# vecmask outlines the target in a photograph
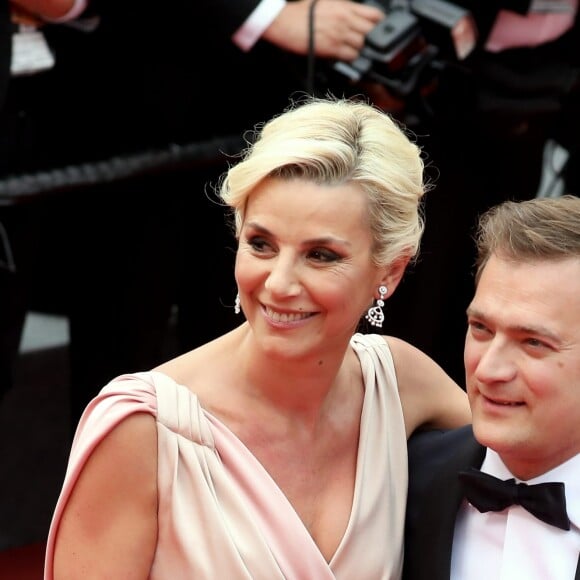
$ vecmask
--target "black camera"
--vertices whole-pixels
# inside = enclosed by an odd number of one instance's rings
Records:
[[[334,72],[354,83],[368,81],[377,82],[385,86],[395,97],[406,98],[421,90],[424,85],[430,82],[445,63],[463,61],[473,50],[477,41],[477,27],[470,11],[445,0],[409,0],[402,2],[383,0],[363,0],[365,4],[379,6],[386,14],[385,18],[374,27],[367,36],[365,45],[354,62],[336,62],[332,64]]]

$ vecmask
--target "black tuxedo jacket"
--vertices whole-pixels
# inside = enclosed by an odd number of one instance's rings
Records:
[[[474,439],[471,425],[459,429],[448,431],[432,431],[414,434],[409,441],[409,483],[405,535],[405,553],[403,573],[403,580],[449,580],[450,576],[451,554],[455,522],[457,513],[463,498],[457,476],[458,472],[471,467],[479,468],[485,456],[485,448]],[[580,561],[575,574],[575,580],[580,580]]]

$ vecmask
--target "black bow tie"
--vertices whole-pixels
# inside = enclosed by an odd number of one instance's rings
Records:
[[[460,472],[459,477],[467,500],[481,512],[496,511],[501,511],[513,504],[519,504],[540,520],[564,530],[570,530],[570,522],[566,510],[566,503],[563,483],[547,483],[531,485],[523,483],[516,483],[514,479],[502,480],[473,468],[467,471]]]

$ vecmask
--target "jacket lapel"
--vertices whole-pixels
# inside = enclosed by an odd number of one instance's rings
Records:
[[[463,497],[458,478],[458,472],[472,466],[480,467],[486,450],[478,444],[473,437],[471,425],[463,428],[445,432],[421,434],[410,442],[409,464],[410,468],[409,495],[406,535],[405,571],[404,578],[408,580],[449,580],[451,565],[451,553],[456,516]]]
[[[450,444],[449,449],[453,451],[443,468],[434,474],[433,485],[433,500],[431,504],[433,513],[428,515],[432,522],[438,522],[437,527],[431,529],[439,529],[437,544],[437,554],[432,554],[434,564],[434,569],[443,573],[442,578],[449,579],[451,571],[451,556],[456,517],[463,498],[458,476],[459,472],[469,467],[480,467],[485,455],[485,450],[473,437],[471,427],[469,427],[469,436],[463,436]]]

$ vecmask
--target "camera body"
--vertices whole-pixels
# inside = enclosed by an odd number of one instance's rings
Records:
[[[358,58],[352,62],[334,62],[333,69],[353,83],[367,80],[381,83],[397,97],[408,97],[420,89],[423,83],[440,68],[443,62],[458,62],[465,59],[475,48],[478,36],[476,24],[470,11],[446,0],[411,0],[393,5],[390,0],[364,0],[363,3],[381,8],[387,15],[367,35],[364,46]]]

